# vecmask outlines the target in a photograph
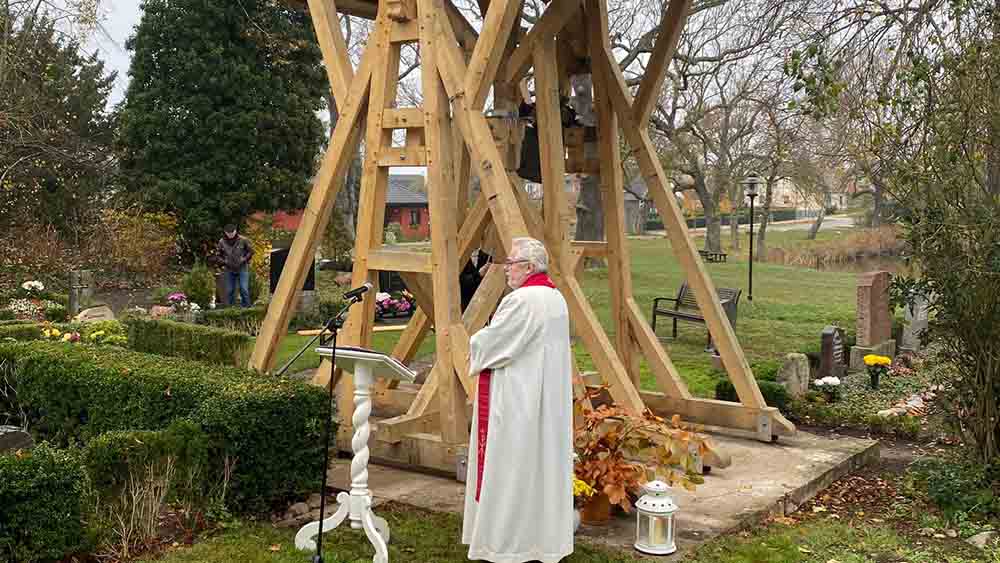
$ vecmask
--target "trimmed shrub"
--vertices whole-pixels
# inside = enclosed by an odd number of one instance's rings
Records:
[[[67,321],[69,317],[68,311],[66,307],[57,303],[53,303],[46,306],[44,310],[44,316],[46,321],[59,323]]]
[[[0,322],[6,321],[15,320],[15,315],[10,309],[4,308],[0,310]]]
[[[127,320],[129,347],[137,351],[177,357],[222,365],[241,366],[246,364],[253,347],[253,338],[247,334],[208,326],[165,320],[134,317]]]
[[[264,378],[251,371],[116,349],[48,342],[0,343],[0,363],[11,361],[17,371],[17,394],[33,431],[62,445],[78,440],[86,443],[107,431],[160,430],[181,419],[198,423],[209,438],[209,456],[216,476],[228,468],[231,506],[242,511],[256,511],[318,486],[323,460],[320,438],[326,409],[326,394],[321,389],[296,380]]]
[[[196,303],[204,310],[209,308],[209,304],[216,291],[215,277],[212,271],[203,263],[197,263],[183,278],[181,284],[181,290],[186,296],[189,302]]]
[[[202,324],[222,329],[244,333],[255,336],[259,333],[266,311],[266,306],[255,306],[249,308],[229,307],[220,309],[206,310],[201,313],[199,320]]]
[[[22,323],[20,324],[11,324],[0,326],[0,341],[9,338],[20,341],[36,340],[41,338],[42,334],[42,329],[40,325],[35,323],[27,324]]]
[[[787,412],[787,410],[790,398],[787,391],[783,385],[774,381],[762,380],[758,380],[758,385],[767,405],[778,409],[783,412]],[[715,398],[718,400],[740,402],[734,386],[727,378],[718,382],[715,389]]]
[[[16,454],[0,455],[0,560],[22,563],[31,563],[37,561],[60,560],[84,548],[85,536],[82,522],[83,508],[83,487],[84,475],[75,452],[57,450],[43,443],[32,450]]]

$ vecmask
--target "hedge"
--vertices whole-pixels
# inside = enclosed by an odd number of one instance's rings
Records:
[[[267,308],[263,306],[255,306],[250,308],[232,307],[204,311],[200,314],[199,323],[217,328],[244,333],[255,336],[259,333]]]
[[[42,329],[41,325],[35,323],[27,324],[20,324],[9,324],[0,326],[0,342],[8,338],[12,338],[19,341],[34,340],[41,338],[42,334]]]
[[[774,381],[762,380],[757,380],[758,386],[765,401],[768,406],[778,408],[781,412],[786,412],[790,398],[786,389],[782,384]],[[739,398],[734,386],[727,378],[718,382],[715,389],[715,398],[719,400],[739,402]]]
[[[0,343],[0,364],[8,360],[15,366],[18,398],[34,433],[64,446],[76,441],[87,443],[108,431],[160,430],[181,419],[197,423],[208,437],[215,474],[220,474],[224,461],[236,462],[230,485],[232,507],[241,511],[258,511],[298,493],[318,487],[323,461],[320,439],[326,408],[324,391],[300,381],[262,377],[252,371],[127,351],[115,348],[47,342],[24,343]]]
[[[125,321],[128,328],[129,347],[136,351],[176,357],[222,365],[237,366],[245,365],[252,350],[254,340],[248,334],[207,326],[168,320],[157,320],[145,318],[131,317]]]
[[[76,452],[58,450],[42,444],[32,450],[18,454],[0,455],[0,561],[23,563],[51,560],[60,560],[83,549],[85,542],[83,519],[84,508],[83,493],[84,475]]]

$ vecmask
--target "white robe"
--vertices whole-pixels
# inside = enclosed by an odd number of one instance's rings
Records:
[[[478,461],[478,401],[474,400],[474,412],[469,454],[462,541],[469,546],[469,559],[499,563],[519,563],[536,560],[546,563],[556,563],[573,552],[572,450],[573,446],[571,350],[567,304],[558,290],[542,286],[518,288],[503,299],[489,326],[472,336],[470,345],[471,375],[477,378],[483,369],[492,369],[485,461],[480,501],[476,501]]]

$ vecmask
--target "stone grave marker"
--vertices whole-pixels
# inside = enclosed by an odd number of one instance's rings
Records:
[[[791,353],[786,356],[785,362],[776,377],[777,382],[781,383],[792,397],[797,397],[805,394],[808,390],[810,379],[810,371],[809,360],[806,355],[799,353]]]
[[[112,310],[107,305],[100,305],[102,306],[91,307],[80,312],[74,319],[78,322],[93,322],[109,320],[114,320],[115,316]]]
[[[905,324],[901,338],[900,349],[914,353],[918,353],[921,349],[920,334],[928,328],[928,322],[929,304],[927,299],[922,296],[918,296],[911,305],[904,308]]]
[[[0,425],[0,453],[7,451],[15,451],[21,449],[31,449],[34,445],[33,440],[29,434],[19,427],[7,425]]]
[[[817,378],[832,376],[840,378],[844,376],[847,366],[847,362],[845,356],[845,347],[843,330],[835,326],[826,326],[821,334],[821,343],[820,364]]]
[[[892,357],[895,353],[896,344],[892,337],[892,321],[890,315],[888,294],[890,275],[888,271],[876,271],[859,275],[857,285],[857,308],[856,312],[857,344],[851,349],[850,364],[851,369],[860,370],[865,369],[864,355],[874,354]]]

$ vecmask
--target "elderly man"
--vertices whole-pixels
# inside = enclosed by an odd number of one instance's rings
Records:
[[[470,447],[463,528],[463,543],[469,545],[469,559],[504,563],[530,562],[555,563],[573,552],[572,441],[572,387],[571,354],[567,304],[546,273],[548,258],[544,245],[535,239],[519,238],[513,241],[512,252],[503,265],[511,292],[501,302],[489,325],[472,337],[470,346],[471,372],[478,380]]]

